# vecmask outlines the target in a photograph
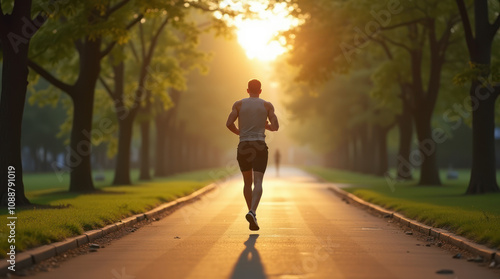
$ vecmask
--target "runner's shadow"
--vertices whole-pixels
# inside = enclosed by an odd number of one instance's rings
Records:
[[[256,241],[260,234],[250,234],[248,240],[244,242],[246,248],[242,252],[233,270],[231,277],[233,279],[251,278],[252,279],[264,279],[268,277],[265,274],[263,265],[262,265],[259,253],[255,247]]]

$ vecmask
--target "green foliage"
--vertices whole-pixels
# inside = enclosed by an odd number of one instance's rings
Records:
[[[299,72],[295,79],[313,84],[321,83],[330,80],[333,72],[341,73],[346,72],[349,66],[346,62],[342,48],[338,47],[343,41],[347,37],[351,34],[351,30],[345,28],[350,16],[342,7],[342,4],[337,1],[302,1],[298,0],[296,4],[300,7],[300,16],[306,20],[305,23],[285,34],[289,44],[293,46],[291,49],[289,62],[293,65],[298,66]]]
[[[126,60],[127,66],[124,102],[128,108],[134,106],[134,95],[138,86],[139,64],[138,54],[133,52],[130,47],[125,47],[125,44],[136,45],[141,41],[144,52],[150,47],[152,38],[162,21],[168,17],[169,25],[160,35],[157,49],[147,70],[147,80],[143,88],[148,91],[148,98],[143,98],[142,103],[148,101],[155,104],[152,116],[158,111],[166,110],[173,106],[168,94],[168,87],[184,91],[186,87],[185,73],[195,68],[206,71],[202,61],[206,60],[206,55],[196,50],[200,30],[190,18],[190,12],[194,9],[185,1],[142,1],[94,0],[92,1],[77,1],[56,3],[56,8],[47,21],[33,39],[30,57],[47,68],[55,77],[68,84],[74,84],[80,74],[80,63],[77,48],[85,39],[102,41],[102,49],[115,43],[126,51],[113,51],[114,61]],[[112,121],[116,132],[117,127],[116,118],[113,112],[113,101],[106,97],[105,89],[98,86],[94,104],[93,127],[98,127],[101,121]],[[36,103],[41,106],[50,105],[55,106],[60,100],[60,91],[53,86],[35,89],[29,100],[31,104]],[[116,133],[108,132],[98,139],[92,141],[93,145],[108,143],[108,156],[115,156],[117,143]],[[67,118],[61,126],[59,137],[67,138],[71,130],[72,116],[72,103],[68,100],[62,100],[64,106],[67,110]],[[217,1],[205,0],[196,4],[194,8],[202,10],[215,9]],[[103,79],[110,76],[109,64],[103,63]],[[139,25],[130,30],[130,23],[143,17]],[[35,85],[39,78],[32,73],[30,80]],[[115,10],[110,7],[120,7]]]
[[[300,109],[301,123],[308,123],[307,127],[316,127],[302,136],[299,131],[293,135],[303,142],[319,142],[312,145],[335,145],[336,139],[348,133],[350,128],[362,123],[389,126],[394,123],[396,117],[402,110],[403,98],[414,111],[426,110],[425,105],[434,101],[428,98],[431,78],[440,75],[438,100],[435,106],[437,112],[436,119],[442,124],[443,114],[453,111],[457,104],[462,105],[466,96],[463,89],[455,86],[452,81],[454,76],[460,72],[466,62],[463,58],[467,55],[461,26],[459,22],[457,7],[453,1],[382,1],[357,0],[353,1],[307,1],[297,0],[292,2],[302,9],[300,14],[306,19],[305,23],[289,32],[287,39],[292,48],[288,62],[298,70],[293,71],[296,83],[292,86],[298,91],[307,86],[324,84],[328,87],[342,79],[340,75],[347,75],[350,84],[348,92],[357,97],[356,101],[340,100],[340,97],[332,98],[314,96],[321,101],[307,100],[309,96],[306,92],[290,102],[288,107],[292,112],[307,104],[318,110],[317,114],[305,112],[303,108]],[[445,62],[439,74],[431,71],[431,67],[436,58],[430,55],[430,38],[434,31],[437,40],[444,40],[447,31],[451,31],[449,44],[441,46],[441,53]],[[412,73],[410,52],[420,52],[420,72]],[[371,83],[364,83],[354,78],[361,71],[368,71],[371,78]],[[463,82],[470,78],[470,70],[454,78]],[[423,103],[417,100],[418,93],[428,99]],[[317,90],[318,94],[332,94],[330,90]],[[366,101],[362,93],[370,93],[371,99]],[[420,84],[412,74],[416,74],[421,80]],[[365,84],[365,88],[358,88],[356,84]],[[413,92],[421,85],[422,92]],[[314,139],[307,139],[310,134],[314,134]],[[335,110],[339,113],[331,113],[327,110]],[[338,107],[335,103],[343,104]]]

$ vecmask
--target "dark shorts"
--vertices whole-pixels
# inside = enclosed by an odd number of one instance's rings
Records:
[[[241,171],[247,171],[251,170],[264,173],[266,169],[267,165],[268,157],[268,147],[264,141],[244,141],[239,143],[237,151],[237,159]]]

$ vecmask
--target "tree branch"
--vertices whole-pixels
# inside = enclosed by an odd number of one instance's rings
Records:
[[[103,51],[101,51],[100,57],[102,58],[108,55],[116,44],[117,42],[116,40],[114,41],[107,46]]]
[[[465,4],[463,0],[456,0],[458,7],[460,15],[464,29],[466,41],[470,56],[474,52],[475,46],[475,40],[472,31],[472,29],[467,11]]]
[[[193,7],[201,10],[207,12],[212,12],[219,11],[221,10],[217,8],[215,9],[210,9],[210,8],[199,4],[194,2],[190,2],[189,5]]]
[[[133,26],[142,20],[144,16],[143,14],[140,14],[126,26],[126,30],[130,30]]]
[[[115,99],[114,93],[109,86],[102,77],[103,76],[99,75],[99,80],[112,100],[116,100]]]
[[[122,1],[116,4],[112,7],[107,10],[105,17],[107,18],[112,14],[125,5],[129,2],[131,1],[129,0],[122,0]]]
[[[383,27],[379,28],[382,30],[387,30],[394,29],[400,27],[409,25],[413,24],[418,23],[424,20],[426,18],[421,18],[417,19],[410,21],[397,24],[391,26]]]
[[[170,18],[169,16],[166,16],[165,20],[163,21],[151,40],[147,55],[148,60],[150,60],[154,52],[155,48],[157,44],[158,39],[161,33],[165,27],[168,23]]]
[[[460,20],[460,17],[456,15],[452,15],[448,20],[447,23],[446,28],[443,32],[437,43],[439,48],[441,58],[442,57],[446,56],[445,55],[446,50],[450,44],[451,44],[450,39],[452,33],[451,30],[455,24],[456,25]]]
[[[436,37],[436,33],[435,18],[429,18],[426,23],[426,28],[428,31],[427,35],[429,42],[431,50],[431,58],[432,60],[432,55],[437,53],[438,45],[437,39]],[[447,30],[443,31],[446,32],[446,31]]]
[[[139,25],[139,34],[141,45],[141,50],[142,60],[144,61],[146,57],[146,53],[145,48],[146,48],[145,44],[144,33],[142,25]]]
[[[41,25],[36,28],[39,29],[47,20],[49,16],[48,15],[45,11],[41,11],[33,18],[37,20],[37,24],[38,23]]]
[[[111,43],[102,51],[101,52],[101,58],[102,58],[109,54],[113,48],[117,43],[117,41],[116,40]],[[141,13],[139,16],[132,21],[126,26],[126,30],[128,30],[134,26],[136,24],[142,20],[143,16]]]
[[[373,41],[377,43],[382,47],[388,58],[388,59],[393,60],[393,56],[389,48],[385,42],[383,41],[372,38],[369,38]]]
[[[402,43],[394,41],[386,37],[381,35],[382,38],[386,41],[396,46],[401,47],[408,51],[411,51],[411,48],[408,46]]]
[[[138,62],[140,61],[137,53],[136,48],[133,42],[133,40],[130,40],[129,43],[132,53],[137,63]]]
[[[222,13],[222,14],[226,14],[232,17],[236,16],[237,15],[242,13],[235,11],[225,8],[224,9],[216,8],[212,9],[205,5],[200,5],[200,4],[193,1],[189,1],[189,5],[194,8],[201,10],[205,12],[214,12],[218,11]]]
[[[28,59],[28,66],[36,72],[46,80],[54,86],[58,88],[66,93],[70,96],[74,95],[73,94],[73,86],[63,82],[55,77],[35,62],[30,59]]]

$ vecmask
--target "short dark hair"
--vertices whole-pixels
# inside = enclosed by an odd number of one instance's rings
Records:
[[[248,82],[248,88],[250,92],[255,93],[259,93],[261,89],[261,83],[260,81],[256,79],[253,79]]]

